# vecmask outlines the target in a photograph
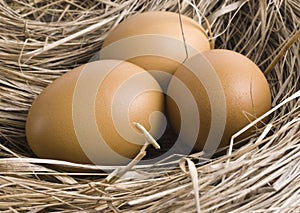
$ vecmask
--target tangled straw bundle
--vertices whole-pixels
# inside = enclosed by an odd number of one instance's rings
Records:
[[[0,174],[0,212],[71,212],[75,211],[96,212],[234,212],[300,212],[300,63],[299,52],[300,20],[300,5],[298,0],[239,0],[217,0],[209,1],[187,0],[152,0],[96,0],[57,0],[45,1],[39,0],[0,1]],[[109,31],[125,18],[133,14],[150,10],[163,10],[174,11],[192,17],[205,27],[216,47],[235,50],[251,58],[265,73],[270,85],[273,99],[272,110],[268,112],[271,117],[269,123],[249,137],[246,145],[235,149],[231,144],[226,154],[210,160],[204,159],[202,153],[197,153],[182,159],[172,167],[157,165],[128,169],[122,179],[116,179],[98,170],[95,166],[75,164],[59,161],[35,158],[27,145],[24,132],[24,126],[28,110],[35,97],[52,81],[74,67],[86,62],[100,49],[103,40]],[[73,171],[85,172],[65,172],[52,169],[51,164],[72,167]]]

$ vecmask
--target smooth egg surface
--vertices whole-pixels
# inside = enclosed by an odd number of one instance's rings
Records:
[[[207,34],[201,25],[192,19],[186,16],[171,12],[152,11],[137,14],[129,17],[115,27],[108,35],[105,39],[100,54],[100,59],[115,59],[126,60],[140,66],[149,71],[161,71],[172,75],[175,71],[186,58],[188,53],[189,57],[198,53],[199,52],[210,50],[210,45]],[[170,78],[157,73],[153,75],[158,79],[161,85],[164,78]]]
[[[117,60],[101,60],[82,65],[68,72],[57,79],[47,87],[35,100],[29,112],[26,124],[26,132],[27,140],[32,150],[38,157],[64,160],[79,163],[90,163],[102,165],[122,165],[130,161],[139,151],[145,141],[143,135],[134,126],[132,122],[140,123],[156,137],[160,137],[161,116],[157,115],[163,112],[164,102],[160,87],[156,80],[145,70],[131,63]]]

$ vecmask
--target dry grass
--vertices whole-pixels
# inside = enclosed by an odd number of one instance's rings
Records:
[[[219,0],[207,1],[181,0],[179,9],[177,0],[138,0],[97,0],[77,0],[25,1],[0,1],[0,141],[0,212],[73,212],[83,210],[87,212],[197,212],[283,212],[300,212],[300,206],[300,48],[299,40],[300,32],[300,6],[297,0],[268,0],[255,1]],[[269,123],[248,138],[248,143],[239,149],[230,148],[228,154],[212,160],[204,160],[201,152],[183,159],[170,169],[160,165],[131,168],[122,179],[112,181],[95,166],[75,164],[59,161],[35,158],[26,144],[24,126],[28,110],[35,97],[52,81],[72,68],[88,61],[99,49],[108,31],[126,17],[139,12],[151,10],[159,10],[180,11],[181,13],[196,18],[211,34],[211,41],[215,42],[215,47],[231,49],[240,52],[249,57],[264,70],[272,91],[273,108],[269,113],[272,117]],[[57,164],[83,172],[64,172],[52,169],[51,164]]]

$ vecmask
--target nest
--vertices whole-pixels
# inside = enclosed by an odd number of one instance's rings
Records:
[[[300,76],[299,40],[300,32],[300,6],[296,0],[281,1],[225,0],[202,1],[186,0],[179,1],[171,0],[138,0],[97,0],[53,0],[49,1],[33,0],[0,1],[0,136],[0,212],[137,212],[296,212],[300,211]],[[100,171],[95,166],[77,164],[54,160],[36,158],[30,150],[26,142],[24,127],[28,111],[33,100],[47,85],[67,71],[89,60],[101,47],[103,40],[111,29],[125,18],[134,14],[149,10],[175,11],[193,18],[204,26],[216,48],[227,48],[241,53],[252,59],[264,72],[270,85],[273,100],[272,108],[268,113],[272,120],[250,136],[242,147],[235,148],[235,134],[225,154],[213,159],[203,159],[203,152],[184,157],[172,167],[157,165],[127,168],[123,177],[118,178]],[[73,168],[72,173],[54,169],[50,165],[59,165]]]

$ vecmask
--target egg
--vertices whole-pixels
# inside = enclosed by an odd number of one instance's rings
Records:
[[[171,76],[188,55],[189,57],[203,51],[209,50],[210,48],[208,37],[204,29],[194,20],[186,16],[171,12],[155,11],[149,11],[131,16],[119,24],[108,34],[103,43],[102,49],[100,52],[100,59],[113,59],[126,60],[139,66],[151,72],[159,82],[162,87],[166,86]]]
[[[160,137],[161,133],[162,117],[164,98],[159,85],[152,75],[140,67],[128,62],[115,60],[102,60],[88,63],[80,66],[68,72],[57,79],[42,91],[33,103],[29,111],[26,126],[26,135],[29,146],[38,157],[63,160],[78,163],[92,163],[98,165],[124,165],[137,155],[141,147],[145,142],[144,136],[134,127],[133,122],[141,123],[154,137]]]
[[[191,146],[197,151],[214,151],[219,147],[223,147],[229,145],[232,135],[248,124],[256,118],[267,112],[271,107],[271,95],[268,83],[262,72],[256,64],[245,56],[239,53],[230,50],[216,49],[203,52],[203,53],[192,57],[176,70],[174,76],[171,80],[167,92],[166,109],[170,123],[174,131],[186,144]],[[248,131],[241,137],[243,138],[252,133]],[[190,95],[195,102],[190,101]],[[183,124],[183,119],[188,120]],[[195,128],[198,131],[190,131]]]

